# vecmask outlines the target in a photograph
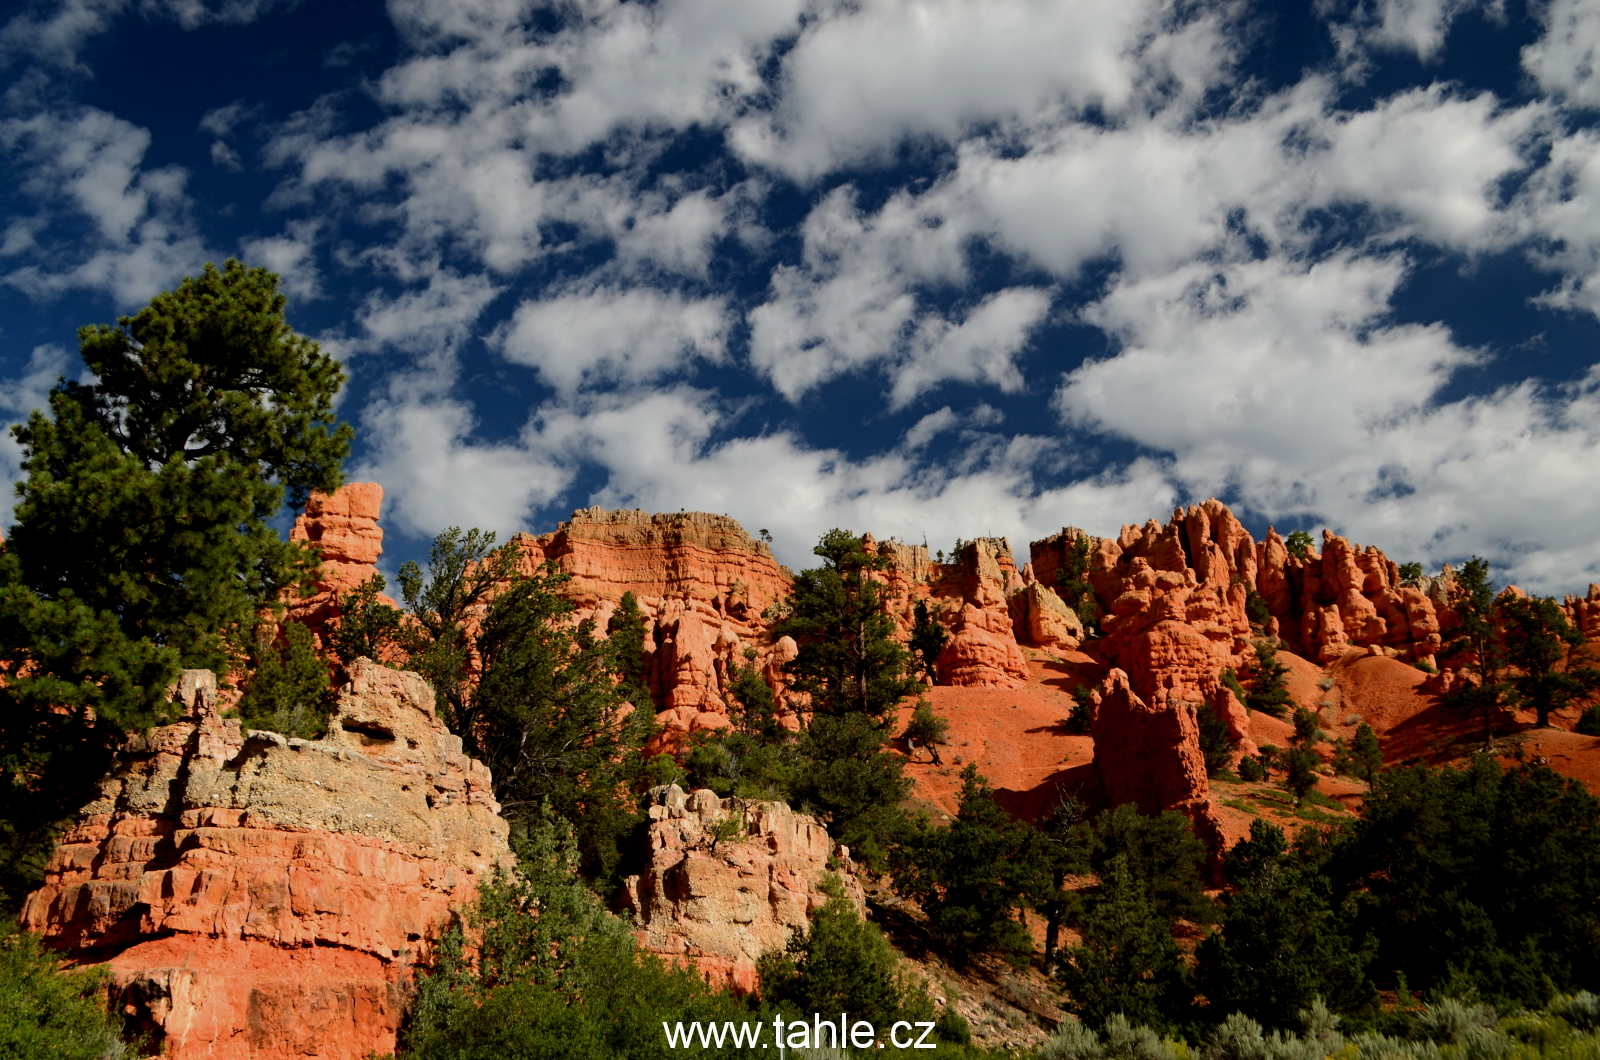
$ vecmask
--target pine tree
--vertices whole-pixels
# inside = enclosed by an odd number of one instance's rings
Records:
[[[548,563],[530,574],[522,572],[515,546],[494,549],[494,534],[450,528],[435,539],[426,580],[415,563],[403,566],[400,581],[413,625],[402,645],[410,651],[410,665],[431,679],[454,732],[461,736],[465,752],[483,761],[493,772],[496,796],[506,815],[521,826],[545,812],[573,823],[586,874],[609,882],[620,860],[620,841],[640,819],[629,795],[643,768],[637,754],[654,720],[648,710],[626,711],[620,664],[614,644],[596,636],[592,619],[575,625],[569,620],[575,606],[557,591],[570,578]]]
[[[938,605],[930,609],[926,601],[918,599],[913,607],[913,627],[909,641],[909,647],[914,653],[929,681],[937,684],[937,659],[949,636],[939,621],[941,609]]]
[[[1186,973],[1171,933],[1170,921],[1160,915],[1143,883],[1136,877],[1125,856],[1118,856],[1102,867],[1100,887],[1091,898],[1082,927],[1082,944],[1069,950],[1061,974],[1067,993],[1066,1008],[1094,1027],[1120,1013],[1134,1023],[1167,1028],[1183,1020],[1190,995]]]
[[[299,622],[287,621],[276,631],[268,622],[260,625],[252,655],[253,671],[237,707],[237,714],[244,728],[270,730],[290,737],[313,739],[325,731],[330,708],[328,663],[315,652],[312,632]]]
[[[863,552],[860,539],[846,530],[834,529],[825,534],[813,552],[824,560],[824,567],[802,571],[794,580],[789,603],[789,616],[772,629],[773,637],[794,636],[799,646],[799,655],[787,665],[796,691],[810,695],[812,711],[820,715],[862,714],[879,720],[899,705],[900,699],[917,693],[921,684],[908,676],[912,663],[909,653],[899,644],[893,619],[888,613],[889,590],[871,574],[889,566],[887,557]]]
[[[909,743],[927,747],[935,765],[942,764],[937,745],[944,741],[949,725],[948,719],[933,713],[932,704],[925,698],[918,701],[906,729],[902,735]]]
[[[1250,839],[1236,845],[1227,857],[1226,870],[1235,890],[1228,895],[1218,930],[1202,942],[1197,951],[1199,988],[1216,1012],[1241,1012],[1270,1026],[1283,1026],[1318,997],[1338,1011],[1355,1011],[1374,997],[1365,972],[1366,958],[1344,933],[1331,905],[1331,886],[1314,865],[1290,856],[1282,831],[1260,818],[1252,822]]]
[[[1448,698],[1448,702],[1465,713],[1482,715],[1484,727],[1484,748],[1488,748],[1492,742],[1495,716],[1505,705],[1513,686],[1503,680],[1501,673],[1505,661],[1503,647],[1494,625],[1494,588],[1488,561],[1475,556],[1456,574],[1451,592],[1451,604],[1460,621],[1460,634],[1443,649],[1446,654],[1469,652],[1472,658],[1471,667],[1478,678],[1477,684],[1465,684]]]
[[[80,351],[94,382],[59,381],[48,404],[13,432],[22,448],[22,482],[12,532],[0,562],[0,826],[7,851],[0,858],[14,868],[45,840],[53,823],[81,805],[109,762],[109,750],[126,732],[173,719],[164,692],[182,666],[229,672],[229,636],[253,627],[259,612],[276,607],[285,591],[308,584],[316,556],[299,544],[282,541],[270,523],[286,501],[302,505],[311,489],[337,489],[352,431],[336,424],[332,400],[345,378],[337,362],[288,327],[276,275],[230,261],[220,270],[210,265],[133,316],[80,330]]]
[[[1269,640],[1261,639],[1254,642],[1254,649],[1257,659],[1257,671],[1250,690],[1246,695],[1244,704],[1248,710],[1260,710],[1274,717],[1281,717],[1292,702],[1284,677],[1289,668],[1278,660],[1276,647]]]
[[[799,655],[787,665],[794,690],[810,695],[811,720],[799,738],[792,795],[826,816],[830,834],[858,851],[870,863],[881,863],[889,838],[902,819],[897,805],[909,790],[901,757],[885,752],[889,720],[903,698],[921,691],[922,683],[909,676],[912,658],[896,639],[897,627],[888,612],[889,590],[872,575],[888,566],[888,558],[863,551],[859,537],[836,528],[824,534],[813,552],[825,561],[822,567],[802,571],[795,579],[787,605],[787,617],[774,626],[771,635],[796,637]]]
[[[896,892],[915,898],[928,918],[930,933],[956,966],[964,966],[975,953],[992,951],[1010,955],[1031,953],[1031,939],[1013,914],[1022,905],[1037,867],[1029,864],[1029,855],[1037,852],[1026,827],[1016,823],[994,801],[992,789],[971,763],[961,773],[963,783],[957,815],[948,827],[920,826],[894,853]]]
[[[1569,622],[1554,599],[1546,597],[1517,597],[1508,595],[1499,602],[1498,609],[1508,661],[1520,671],[1511,683],[1521,701],[1535,710],[1538,727],[1549,727],[1549,715],[1600,689],[1600,671],[1572,666],[1574,652],[1586,643],[1583,633]],[[1557,663],[1567,664],[1558,670]]]
[[[645,618],[639,607],[634,592],[628,591],[623,594],[618,607],[607,622],[607,632],[616,656],[622,680],[622,695],[637,707],[654,711],[654,706],[646,678],[644,645],[645,631]]]
[[[1351,753],[1354,775],[1371,784],[1383,766],[1383,760],[1381,748],[1377,735],[1369,724],[1362,722],[1358,727],[1352,744]]]

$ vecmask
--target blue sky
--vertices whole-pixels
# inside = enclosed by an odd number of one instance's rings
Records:
[[[524,0],[60,0],[10,5],[0,30],[0,417],[22,419],[60,373],[77,374],[74,328],[129,312],[207,261],[234,255],[283,273],[293,324],[343,359],[352,378],[340,410],[359,430],[350,473],[385,485],[386,565],[417,554],[447,524],[546,531],[578,505],[721,511],[774,534],[781,559],[803,565],[819,532],[838,525],[946,548],[957,537],[1004,533],[1017,546],[1071,524],[1104,534],[1213,495],[1229,502],[1253,530],[1327,527],[1430,565],[1482,553],[1505,579],[1552,593],[1600,580],[1600,130],[1600,0],[1315,0],[1308,4],[1187,0],[701,0],[528,2]],[[15,479],[17,450],[7,439],[0,469]]]

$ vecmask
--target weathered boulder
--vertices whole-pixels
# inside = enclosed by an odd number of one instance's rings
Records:
[[[1191,819],[1199,836],[1216,852],[1221,850],[1222,833],[1219,815],[1210,799],[1194,703],[1165,697],[1147,702],[1132,689],[1127,673],[1113,668],[1100,688],[1092,716],[1095,764],[1110,804],[1135,803],[1146,814],[1175,809]]]
[[[377,574],[376,561],[382,553],[383,532],[378,524],[383,494],[382,487],[376,483],[349,483],[332,494],[311,492],[304,514],[297,517],[290,533],[290,541],[305,541],[322,559],[314,596],[290,600],[289,616],[319,633],[339,615],[338,599]],[[380,596],[385,603],[395,604],[388,596]]]
[[[845,848],[837,846],[815,818],[793,812],[785,803],[720,799],[706,788],[687,794],[674,784],[650,791],[648,864],[644,873],[625,879],[624,902],[637,919],[639,943],[649,950],[693,964],[716,985],[729,985],[745,993],[757,989],[756,962],[763,952],[784,947],[791,930],[806,930],[810,912],[827,902],[820,883],[830,871],[838,877],[847,896],[864,910],[864,894]],[[731,837],[716,839],[711,829],[729,819],[737,823]]]
[[[1059,651],[1072,651],[1077,649],[1084,637],[1084,628],[1078,615],[1051,589],[1036,581],[1026,581],[1023,588],[1010,598],[1009,607],[1013,620],[1016,639],[1036,647]]]
[[[48,866],[44,885],[27,899],[21,921],[82,965],[106,964],[124,1010],[170,1058],[357,1060],[393,1049],[413,964],[496,865],[510,865],[506,826],[491,795],[489,774],[435,718],[433,691],[422,678],[358,659],[340,696],[327,739],[309,742],[251,730],[217,716],[215,678],[207,671],[186,671],[174,694],[188,711],[182,721],[129,738],[96,798],[62,839]]]
[[[1007,688],[1021,688],[1028,680],[1027,661],[1013,636],[1011,619],[1007,612],[980,608],[969,603],[959,612],[953,633],[940,652],[936,665],[942,683],[950,685]]]

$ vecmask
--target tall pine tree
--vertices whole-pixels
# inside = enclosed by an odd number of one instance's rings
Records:
[[[14,430],[23,456],[14,527],[0,562],[0,808],[13,867],[55,822],[80,804],[107,764],[109,749],[124,731],[169,719],[163,692],[181,667],[228,668],[227,637],[252,627],[258,613],[312,574],[316,557],[297,543],[284,542],[269,523],[287,500],[300,505],[312,489],[337,489],[352,430],[336,423],[332,400],[345,378],[337,362],[288,326],[276,275],[231,261],[185,280],[133,316],[80,330],[80,350],[92,382],[59,381],[48,405]]]

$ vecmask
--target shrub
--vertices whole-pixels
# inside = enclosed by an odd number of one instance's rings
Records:
[[[33,1060],[47,1056],[52,1060],[112,1060],[128,1055],[104,1002],[104,976],[90,973],[59,973],[56,956],[42,947],[36,934],[11,934],[0,937],[0,1057],[4,1060]]]
[[[1254,648],[1258,663],[1253,685],[1245,700],[1246,708],[1253,710],[1261,710],[1274,717],[1281,717],[1286,711],[1291,702],[1284,677],[1289,668],[1277,660],[1277,648],[1270,642],[1263,639],[1255,642]]]
[[[1259,782],[1265,779],[1265,771],[1259,758],[1255,756],[1245,755],[1240,760],[1238,767],[1238,772],[1241,779],[1248,782]]]
[[[316,654],[311,631],[300,622],[286,621],[280,628],[281,640],[275,641],[270,626],[263,623],[258,630],[254,654],[255,672],[238,704],[237,713],[244,728],[270,730],[291,737],[310,739],[321,735],[326,729],[330,705],[328,701],[329,675],[328,664]]]
[[[1576,732],[1583,735],[1600,736],[1600,703],[1588,708],[1581,717],[1576,726]]]

